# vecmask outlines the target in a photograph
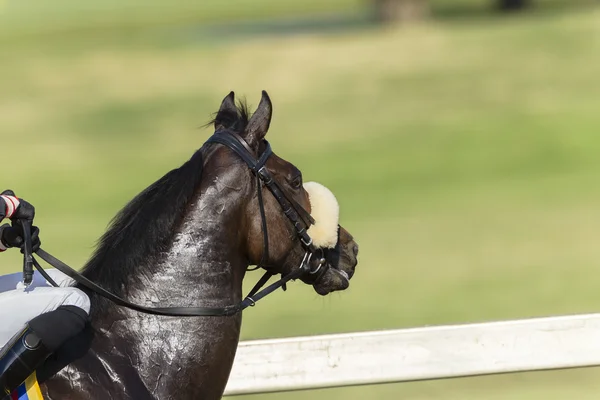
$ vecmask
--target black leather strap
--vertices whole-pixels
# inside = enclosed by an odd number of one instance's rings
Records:
[[[249,306],[254,306],[257,301],[283,286],[289,281],[298,278],[307,273],[310,267],[307,263],[302,263],[299,268],[259,292],[258,291],[268,280],[270,276],[265,279],[266,273],[251,291],[252,296],[248,295],[243,301],[238,304],[228,306],[220,308],[198,307],[168,307],[154,308],[137,305],[121,298],[108,291],[91,281],[69,266],[40,248],[36,253],[39,257],[83,286],[102,297],[107,299],[118,305],[140,312],[154,315],[178,317],[221,316],[230,316],[242,311]],[[33,259],[37,269],[46,277],[48,276],[34,257]]]
[[[55,287],[59,287],[59,286],[50,276],[42,267],[35,258],[32,258],[33,263],[36,269],[51,285]]]
[[[281,206],[284,213],[294,226],[297,234],[301,239],[303,244],[307,250],[313,252],[316,250],[312,244],[312,240],[306,231],[309,225],[305,225],[300,219],[298,213],[294,207],[283,193],[283,191],[278,184],[272,177],[267,168],[263,166],[258,171],[258,173],[264,183],[269,189]]]
[[[268,231],[262,193],[262,182],[257,175],[257,193],[259,205],[259,209],[261,217],[261,221],[263,237],[263,251],[261,259],[257,267],[266,267],[269,257],[269,248]]]
[[[129,302],[115,295],[96,284],[69,266],[40,248],[36,253],[39,257],[83,286],[101,296],[115,303],[115,304],[141,312],[149,314],[167,316],[227,316],[235,314],[241,310],[241,305],[234,305],[221,308],[191,307],[177,307],[153,308],[137,305]]]
[[[274,273],[268,270],[267,270],[251,290],[248,294],[247,297],[251,297],[255,295],[268,281],[271,277],[275,275]]]
[[[254,306],[256,302],[273,292],[280,288],[285,287],[286,283],[291,280],[296,279],[303,275],[307,273],[309,268],[309,264],[307,262],[300,267],[276,282],[268,286],[259,292],[252,296],[248,295],[242,303],[243,308],[247,308],[249,306]],[[271,274],[268,270],[263,277],[259,282],[261,282],[266,275]],[[264,282],[268,281],[268,277]]]
[[[23,281],[26,286],[28,286],[32,283],[34,270],[32,250],[32,237],[31,239],[32,221],[30,220],[19,220],[23,229],[23,236],[24,240],[23,255],[24,253],[23,262]]]
[[[242,139],[238,140],[231,132],[217,132],[206,141],[209,143],[218,143],[224,145],[234,151],[249,167],[255,173],[264,165],[272,153],[271,145],[265,140],[266,147],[260,158],[256,160],[246,142]]]

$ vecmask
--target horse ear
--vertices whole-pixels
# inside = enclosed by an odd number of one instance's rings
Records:
[[[235,96],[232,90],[223,100],[214,120],[214,124],[215,130],[226,129],[230,127],[236,121],[238,116],[238,112],[235,103]]]
[[[245,138],[249,145],[254,146],[258,144],[266,135],[270,125],[272,114],[272,104],[267,92],[263,90],[261,100],[256,110],[250,119],[247,126],[245,134]]]

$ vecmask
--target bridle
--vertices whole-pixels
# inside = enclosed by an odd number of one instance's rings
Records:
[[[326,263],[322,256],[322,250],[314,247],[312,239],[308,234],[307,229],[316,222],[310,214],[290,196],[286,192],[273,178],[266,166],[266,162],[272,154],[272,150],[268,141],[263,140],[265,147],[259,158],[254,156],[254,152],[243,138],[238,133],[227,131],[218,131],[206,142],[221,144],[229,148],[245,161],[256,178],[257,194],[261,219],[263,238],[263,251],[261,260],[253,270],[263,267],[269,271],[265,264],[269,258],[269,251],[268,230],[262,193],[262,185],[266,186],[280,205],[284,213],[293,225],[297,236],[305,251],[305,256],[309,261],[320,251],[319,264],[313,269],[308,270],[311,275],[318,275],[316,281],[326,272],[320,270]]]
[[[155,315],[184,317],[205,316],[229,316],[234,315],[250,306],[254,306],[258,301],[281,287],[285,290],[287,282],[308,275],[313,277],[312,283],[318,282],[330,268],[323,255],[323,250],[315,247],[306,230],[315,222],[308,212],[283,190],[266,167],[266,162],[272,154],[271,145],[264,139],[265,150],[257,157],[246,141],[236,133],[225,130],[215,132],[206,142],[224,145],[235,153],[245,162],[256,177],[258,199],[263,235],[263,253],[256,269],[263,267],[266,271],[241,303],[223,307],[167,307],[161,308],[147,307],[131,303],[102,288],[60,260],[40,248],[35,253],[42,259],[86,288],[118,305],[140,312]],[[267,187],[282,208],[283,212],[292,224],[304,251],[303,259],[298,267],[275,282],[260,290],[275,273],[266,266],[269,259],[269,250],[267,224],[262,190],[263,185]],[[30,225],[24,229],[25,233],[24,262],[24,284],[29,285],[32,280],[34,266],[52,286],[58,286],[41,266],[31,252]]]

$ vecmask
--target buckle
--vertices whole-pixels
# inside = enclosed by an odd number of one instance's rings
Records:
[[[307,235],[309,239],[308,243],[306,242],[302,236],[300,236],[300,240],[306,247],[310,247],[313,243],[313,238]]]
[[[265,184],[270,185],[273,181],[273,179],[270,174],[265,165],[261,166],[257,171],[259,176],[265,183]]]

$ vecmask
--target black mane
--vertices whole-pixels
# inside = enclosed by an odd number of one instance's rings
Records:
[[[136,196],[113,218],[108,229],[100,239],[96,250],[83,269],[83,274],[94,282],[115,293],[120,293],[128,277],[135,275],[137,267],[150,257],[154,257],[162,251],[167,250],[175,228],[201,182],[203,163],[202,152],[199,150],[182,166],[169,172]]]
[[[247,103],[244,99],[237,102],[236,111],[224,109],[214,114],[214,118],[209,121],[205,126],[214,125],[217,130],[222,129],[226,129],[234,132],[240,134],[244,132],[248,124],[250,116]]]
[[[187,207],[200,185],[204,163],[202,150],[198,150],[187,162],[180,167],[169,172],[136,196],[113,218],[108,229],[99,241],[96,251],[83,269],[83,274],[96,283],[117,295],[122,294],[122,288],[126,286],[127,280],[133,277],[141,278],[138,266],[156,258],[162,252],[167,251],[172,239],[174,231],[181,220]],[[209,123],[238,132],[243,132],[248,123],[249,117],[248,108],[245,102],[238,102],[237,112],[221,112]]]

